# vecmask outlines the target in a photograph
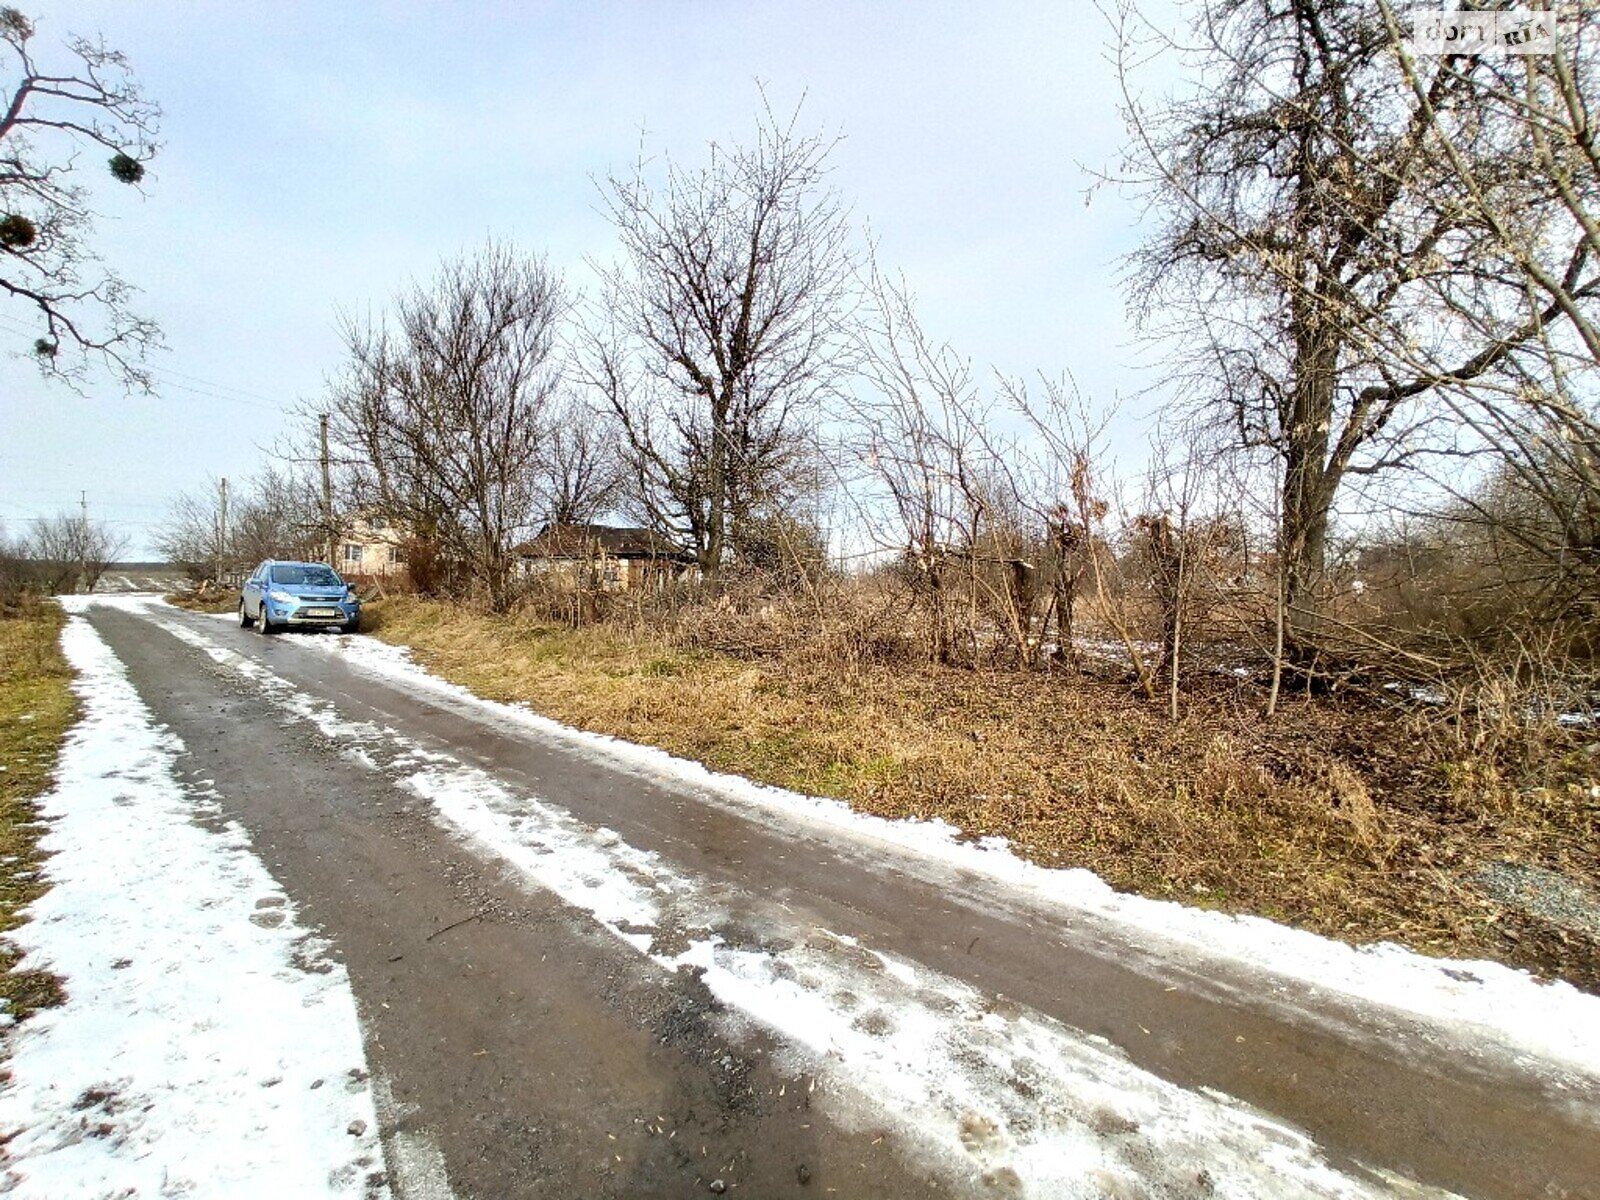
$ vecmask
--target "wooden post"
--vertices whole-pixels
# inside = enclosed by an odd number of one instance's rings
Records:
[[[219,589],[225,587],[224,577],[228,523],[228,480],[224,477],[219,480],[219,514],[217,534],[217,548],[216,579]]]
[[[320,457],[322,484],[322,497],[324,532],[328,565],[338,570],[335,553],[337,532],[334,525],[330,459],[328,438],[329,432],[329,415],[325,412],[319,415]]]

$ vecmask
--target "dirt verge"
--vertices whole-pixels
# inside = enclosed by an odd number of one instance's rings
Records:
[[[19,1021],[63,998],[58,978],[44,970],[16,970],[19,954],[4,935],[28,920],[23,909],[47,889],[40,877],[42,859],[37,842],[44,830],[37,816],[36,799],[50,787],[64,735],[77,718],[77,704],[70,688],[71,672],[59,650],[59,635],[66,618],[58,605],[26,598],[19,607],[0,612],[0,1011]]]

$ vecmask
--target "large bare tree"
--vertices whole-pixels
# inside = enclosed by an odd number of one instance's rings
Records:
[[[1241,446],[1270,449],[1282,477],[1278,548],[1293,652],[1313,642],[1332,514],[1348,481],[1415,463],[1425,454],[1471,452],[1457,437],[1459,423],[1439,420],[1444,391],[1485,382],[1510,369],[1514,353],[1562,313],[1556,298],[1528,306],[1525,288],[1452,178],[1437,129],[1505,194],[1518,192],[1531,227],[1546,198],[1476,98],[1476,76],[1487,69],[1480,60],[1421,64],[1410,80],[1400,68],[1394,31],[1368,0],[1202,0],[1192,6],[1195,48],[1183,51],[1192,85],[1151,106],[1136,95],[1131,78],[1153,35],[1125,5],[1118,43],[1133,145],[1128,172],[1152,207],[1156,227],[1135,260],[1135,306],[1150,330],[1184,348],[1179,382],[1229,424]],[[1548,266],[1576,296],[1592,296],[1598,280],[1584,252],[1556,256]]]
[[[1561,617],[1591,623],[1600,617],[1600,354],[1600,166],[1593,106],[1600,93],[1600,15],[1578,7],[1542,16],[1555,35],[1547,52],[1487,58],[1422,56],[1405,42],[1403,21],[1388,0],[1380,0],[1380,11],[1401,49],[1400,66],[1441,158],[1453,202],[1478,225],[1481,255],[1499,264],[1497,273],[1521,290],[1514,310],[1537,334],[1520,343],[1497,376],[1440,389],[1453,414],[1496,458],[1491,474],[1439,477],[1454,501],[1444,510],[1447,518],[1473,528],[1468,540],[1495,548],[1488,557],[1519,590],[1537,596],[1537,620]],[[1494,130],[1502,153],[1486,161],[1477,140],[1456,127],[1430,96],[1430,81],[1441,74],[1454,78],[1481,114],[1476,128]],[[1451,318],[1481,337],[1493,337],[1499,312],[1456,306]]]
[[[854,265],[848,222],[825,178],[834,140],[796,132],[796,116],[780,122],[768,108],[750,145],[712,146],[708,163],[694,170],[668,159],[655,177],[642,161],[631,176],[610,178],[601,191],[621,241],[621,261],[602,271],[600,295],[584,324],[578,355],[585,377],[620,421],[637,503],[654,525],[691,543],[706,577],[714,577],[728,555],[739,552],[741,521],[782,507],[798,482],[811,474],[809,430],[819,401],[833,390],[846,363]]]
[[[62,66],[45,65],[35,53],[33,23],[16,8],[0,7],[0,292],[30,316],[37,333],[31,349],[45,372],[78,383],[97,361],[129,387],[148,390],[150,379],[143,357],[159,338],[155,324],[130,310],[131,287],[98,261],[89,243],[94,218],[91,191],[84,182],[90,163],[102,162],[116,182],[137,187],[154,152],[159,109],[143,96],[122,54],[97,41],[74,36],[66,42],[67,60]]]
[[[330,431],[353,487],[355,507],[383,517],[463,568],[482,598],[496,611],[508,607],[514,591],[514,548],[539,513],[545,410],[559,384],[551,352],[565,302],[561,281],[539,258],[527,257],[506,244],[493,244],[447,262],[429,284],[417,284],[396,297],[392,318],[376,323],[345,322],[348,363],[329,394]]]

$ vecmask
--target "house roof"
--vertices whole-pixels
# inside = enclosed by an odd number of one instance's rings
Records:
[[[658,558],[682,560],[693,557],[682,547],[648,528],[584,524],[551,523],[544,526],[533,540],[517,547],[517,553],[527,557],[580,558],[591,556],[597,549],[608,555],[619,558]]]

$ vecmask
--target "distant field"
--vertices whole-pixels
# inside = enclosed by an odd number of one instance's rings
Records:
[[[108,569],[99,582],[96,592],[108,593],[156,592],[165,594],[178,588],[186,580],[182,568],[163,562],[127,562],[115,564]]]

